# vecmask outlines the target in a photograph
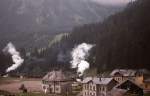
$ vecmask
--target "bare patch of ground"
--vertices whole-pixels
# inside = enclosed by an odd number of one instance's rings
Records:
[[[14,79],[10,78],[12,79],[8,78],[4,78],[6,79],[2,79],[0,85],[0,90],[9,91],[7,92],[15,93],[19,93],[20,92],[19,87],[23,84],[24,84],[28,91],[29,92],[42,92],[41,81],[40,79],[26,79],[12,78]]]

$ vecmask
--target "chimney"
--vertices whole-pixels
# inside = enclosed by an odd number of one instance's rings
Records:
[[[101,77],[99,77],[99,81],[102,81]]]
[[[100,74],[99,79],[100,82],[102,79],[102,74]]]

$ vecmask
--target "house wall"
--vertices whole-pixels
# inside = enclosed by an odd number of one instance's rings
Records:
[[[95,84],[92,82],[84,83],[83,86],[83,96],[107,96],[107,94],[110,90],[111,92],[111,89],[115,86],[116,86],[117,83],[118,85],[117,81],[113,80],[108,84],[107,85],[99,84]]]
[[[83,96],[97,96],[97,85],[92,83],[91,81],[91,83],[83,84]]]
[[[85,84],[83,84],[83,96],[106,96],[107,94],[108,89],[106,85],[98,85],[91,83],[87,84],[89,83]]]
[[[135,79],[135,83],[141,86],[143,85],[143,80],[144,80],[143,76],[136,76]]]
[[[54,82],[44,82],[46,81],[42,82],[42,88],[44,92],[46,88],[47,89],[47,93],[50,92],[48,93],[60,94],[65,93],[69,91],[70,92],[71,91],[71,84],[70,83],[66,83],[65,81],[65,83],[61,82],[55,82],[55,85]],[[70,90],[69,90],[69,89],[70,89]]]
[[[143,76],[114,76],[113,79],[117,81],[119,83],[121,83],[129,79],[133,80],[139,85],[143,85]]]
[[[125,81],[129,79],[133,80],[139,85],[143,85],[143,80],[144,76],[143,78],[143,73],[139,72],[136,72],[133,76],[133,74],[128,76],[124,76],[124,75],[119,73],[118,71],[117,73],[116,73],[112,76],[116,81],[120,83]]]
[[[97,96],[96,93],[96,84],[95,84],[91,82],[89,84],[89,96]]]
[[[71,89],[72,93],[77,93],[81,92],[83,87],[81,83],[75,82],[74,81],[71,85]]]
[[[124,81],[126,79],[122,77],[124,76],[114,76],[113,79],[120,83]]]
[[[71,83],[65,83],[67,84],[63,84],[61,87],[61,93],[64,94],[68,94],[72,93],[72,88]]]
[[[49,85],[45,84],[42,84],[42,89],[45,93],[49,92]]]
[[[108,91],[107,86],[108,85],[98,85],[98,96],[106,96],[107,94],[107,89]]]
[[[51,84],[50,86],[51,90],[51,94],[52,93],[60,94],[61,92],[61,87],[62,86],[58,85]]]

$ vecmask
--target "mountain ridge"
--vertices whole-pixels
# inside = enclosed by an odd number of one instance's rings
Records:
[[[48,36],[52,37],[53,36],[57,33],[65,32],[69,32],[71,31],[73,27],[78,26],[89,23],[103,21],[103,19],[112,14],[122,9],[123,7],[110,6],[106,6],[95,3],[88,0],[6,0],[2,1],[0,1],[0,31],[1,37],[0,41],[1,46],[5,46],[8,41],[14,42],[15,45],[19,47],[36,47],[36,42],[31,42],[34,41],[33,36],[35,35],[44,36]],[[41,40],[47,44],[44,39],[48,40],[48,37],[45,38]],[[32,43],[33,46],[30,45],[29,42]],[[27,41],[26,37],[27,38],[29,39]]]

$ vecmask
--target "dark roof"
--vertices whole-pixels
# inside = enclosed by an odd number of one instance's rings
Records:
[[[113,70],[110,74],[110,76],[115,76],[116,73],[118,73],[122,75],[123,76],[135,76],[135,75],[137,71],[135,70],[129,69],[125,70],[127,69],[117,69]]]
[[[128,91],[124,89],[113,88],[109,93],[112,94],[109,96],[124,96],[124,94]]]
[[[96,84],[100,84],[105,85],[109,84],[113,79],[114,78],[105,78],[91,77],[87,77],[83,79],[82,83],[87,83],[91,81]]]
[[[60,70],[58,71],[52,71],[47,73],[43,78],[43,80],[54,82],[52,81],[66,81],[71,80],[64,75],[66,74],[62,74],[64,73]]]
[[[129,82],[133,84],[141,89],[144,89],[142,87],[137,84],[133,81],[128,79],[129,80],[126,80],[123,82],[115,86],[115,88],[119,88],[119,87],[127,82]]]
[[[135,73],[145,74],[143,75],[149,74],[150,76],[150,71],[146,69],[136,69],[138,70],[134,69],[117,69],[113,70],[110,74],[110,76],[115,76],[116,73],[118,73],[122,75],[123,76],[135,76],[137,74]]]

